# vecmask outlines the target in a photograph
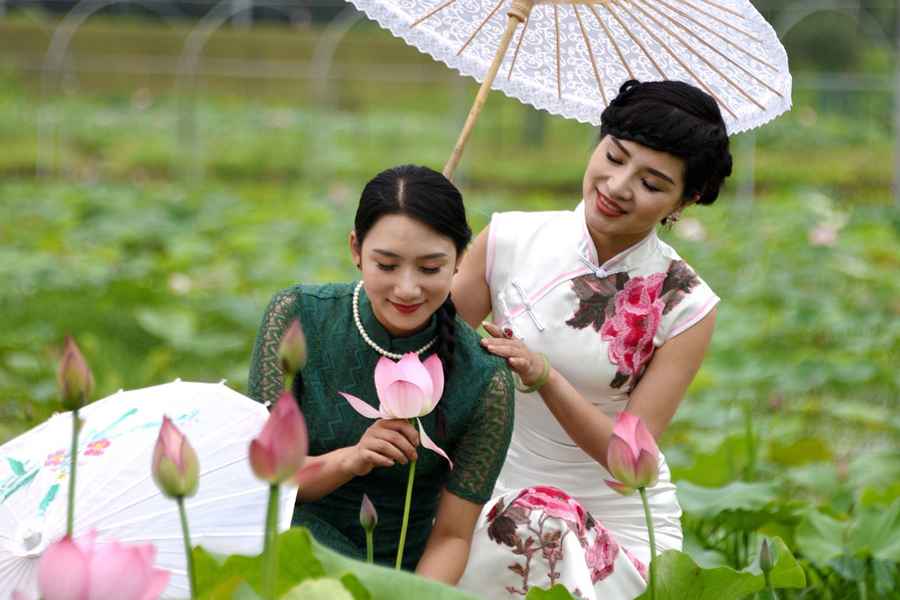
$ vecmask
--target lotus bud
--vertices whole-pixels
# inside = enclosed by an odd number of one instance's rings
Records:
[[[197,455],[185,436],[177,429],[168,416],[164,416],[152,457],[151,469],[153,478],[156,484],[165,495],[172,498],[180,498],[191,497],[197,492],[199,480],[199,465]]]
[[[84,406],[88,398],[93,395],[95,386],[94,379],[85,359],[71,335],[66,335],[63,353],[58,372],[57,381],[59,396],[64,407],[69,410],[77,410]]]
[[[762,545],[759,557],[759,561],[760,569],[766,574],[770,573],[774,567],[775,561],[773,553],[768,543],[767,539],[764,539]]]
[[[249,452],[251,467],[257,477],[272,484],[278,484],[290,481],[302,470],[308,451],[308,439],[305,421],[294,398],[290,392],[284,392],[274,406],[259,436],[251,442]]]
[[[620,412],[609,443],[607,460],[609,471],[617,481],[605,481],[611,488],[623,495],[628,495],[640,488],[652,486],[657,482],[659,474],[659,451],[655,440],[640,418],[625,412]]]
[[[360,512],[360,523],[361,525],[367,533],[371,533],[377,525],[378,518],[377,513],[371,501],[366,494],[364,494]]]
[[[308,353],[305,337],[299,319],[295,319],[290,326],[281,341],[278,351],[278,358],[281,369],[287,375],[292,375],[302,368],[306,364]]]

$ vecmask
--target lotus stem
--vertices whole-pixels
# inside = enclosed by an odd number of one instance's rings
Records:
[[[639,490],[643,505],[648,528],[648,535],[650,547],[649,582],[652,600],[658,600],[657,577],[657,572],[656,545],[651,513],[645,487],[640,487]]]
[[[175,499],[178,505],[181,520],[185,549],[186,563],[190,594],[191,600],[196,599],[196,581],[192,549],[186,512],[183,496],[179,496]]]
[[[263,558],[263,568],[261,588],[261,597],[265,600],[274,600],[278,568],[279,553],[277,529],[279,496],[279,484],[272,484],[270,489],[266,523]]]
[[[366,533],[367,549],[367,560],[368,564],[374,564],[373,534],[373,531],[368,531],[367,529]]]
[[[410,468],[403,519],[398,550],[396,565],[397,570],[401,569],[402,558],[408,525],[411,503],[411,499],[415,469],[416,465],[416,459],[410,462]]]
[[[403,552],[408,525],[411,503],[411,498],[416,464],[416,460],[411,460],[410,467],[404,512],[398,549],[396,564],[397,571],[401,568]],[[415,427],[415,421],[411,418],[410,422]]]
[[[72,411],[73,426],[72,429],[72,437],[70,457],[69,482],[69,488],[67,514],[67,527],[66,531],[69,538],[73,538],[74,520],[75,482],[76,478],[77,456],[79,426],[78,409],[77,408]]]

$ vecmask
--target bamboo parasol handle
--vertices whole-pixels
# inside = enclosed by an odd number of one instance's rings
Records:
[[[509,19],[505,31],[491,65],[480,88],[456,145],[442,174],[452,182],[456,168],[480,113],[486,101],[488,94],[517,27],[527,19],[533,6],[533,0],[513,0],[508,15]]]

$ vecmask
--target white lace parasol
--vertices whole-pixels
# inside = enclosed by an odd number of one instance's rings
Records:
[[[791,78],[784,48],[771,27],[748,0],[603,0],[564,2],[521,0],[351,0],[354,5],[397,37],[484,85],[460,141],[463,147],[490,87],[551,113],[598,125],[602,111],[625,80],[679,80],[694,84],[717,98],[730,134],[757,127],[791,108]],[[458,146],[445,173],[451,177],[463,148]]]

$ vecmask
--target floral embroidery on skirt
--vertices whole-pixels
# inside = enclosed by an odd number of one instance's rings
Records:
[[[641,594],[646,587],[647,569],[614,539],[612,535],[573,498],[557,488],[549,486],[535,486],[495,498],[485,508],[476,530],[468,566],[460,586],[489,599],[524,597],[530,587],[548,588],[561,583],[576,597],[594,600],[599,598],[628,600]]]

